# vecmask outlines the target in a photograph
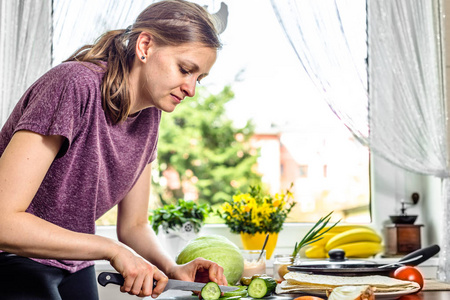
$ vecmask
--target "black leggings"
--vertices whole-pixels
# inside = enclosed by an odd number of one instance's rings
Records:
[[[73,273],[54,267],[44,265],[27,258],[14,255],[4,252],[0,252],[0,299],[9,300],[78,300],[98,300],[98,295],[95,270],[94,266],[89,267]]]

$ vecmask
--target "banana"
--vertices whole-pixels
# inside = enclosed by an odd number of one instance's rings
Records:
[[[325,249],[323,245],[319,245],[317,246],[312,246],[306,249],[305,252],[305,256],[308,258],[324,258],[326,257],[326,253]]]
[[[365,225],[336,225],[336,226],[330,229],[327,233],[340,233],[353,229],[360,229],[362,228],[371,229],[371,228]],[[321,232],[325,231],[332,226],[328,226],[321,230]]]
[[[321,237],[323,238],[309,245],[314,246],[320,246],[324,247],[329,240],[337,234],[338,233],[333,233],[325,232]]]
[[[340,245],[339,248],[345,251],[346,257],[361,258],[366,258],[377,254],[381,252],[383,248],[380,242],[354,242],[356,243],[352,243],[344,244]]]
[[[338,234],[337,234],[328,241],[325,246],[325,250],[328,251],[335,248],[341,248],[341,245],[358,242],[372,242],[381,243],[381,238],[374,230],[367,228],[357,228],[355,229],[351,229]]]

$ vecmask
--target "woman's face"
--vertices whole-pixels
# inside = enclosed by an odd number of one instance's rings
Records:
[[[159,47],[154,45],[150,45],[147,50],[145,59],[137,57],[141,62],[137,82],[135,103],[133,104],[131,114],[145,108],[153,106],[166,112],[172,112],[179,103],[186,97],[194,97],[196,84],[209,73],[216,59],[217,50],[194,43],[178,46],[169,46]]]

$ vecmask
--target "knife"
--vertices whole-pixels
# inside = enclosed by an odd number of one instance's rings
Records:
[[[170,290],[171,289],[189,291],[200,291],[207,283],[191,282],[173,279],[169,279],[164,291]],[[101,272],[98,277],[98,283],[103,286],[105,286],[110,283],[115,284],[122,286],[124,283],[124,279],[122,275],[118,273],[108,272]],[[238,287],[224,286],[219,285],[221,292],[227,292],[234,291],[238,289]],[[153,288],[156,287],[157,282],[155,279],[153,282]]]

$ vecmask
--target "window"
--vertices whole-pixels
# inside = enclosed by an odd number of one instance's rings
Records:
[[[236,128],[242,128],[250,119],[255,126],[250,149],[235,153],[238,158],[243,157],[247,152],[257,156],[257,164],[251,167],[260,174],[262,179],[274,193],[286,188],[293,182],[295,198],[299,203],[289,218],[289,222],[313,222],[333,209],[336,217],[366,223],[370,222],[370,196],[369,151],[358,143],[327,106],[308,78],[277,21],[269,1],[247,0],[224,0],[230,10],[227,28],[222,35],[224,46],[210,75],[202,81],[202,86],[197,92],[218,95],[227,84],[235,95],[233,99],[225,104],[226,114]],[[198,178],[195,173],[181,174],[170,168],[164,168],[164,172],[155,168],[154,177],[159,184],[185,190],[184,199],[197,199],[199,191],[196,185]],[[102,28],[88,40],[71,38],[79,44],[68,44],[63,40],[54,47],[56,63],[64,59],[80,46],[89,42],[103,32]],[[77,18],[66,18],[65,28],[70,28],[69,22],[73,22],[72,28],[77,28],[77,32],[87,32],[81,27],[93,25],[87,22],[77,23]],[[100,220],[98,224],[115,224],[115,208]],[[209,5],[212,12],[219,9],[220,1],[198,1],[202,5]],[[355,36],[363,52],[366,42],[366,36]],[[139,2],[133,9],[137,13],[149,3]],[[62,23],[56,23],[55,31],[61,32]],[[230,179],[228,185],[236,189],[236,182]],[[352,13],[365,14],[364,7]],[[242,136],[236,135],[236,142],[242,142]],[[179,179],[184,176],[190,179],[189,183]],[[366,68],[363,60],[359,67]],[[195,146],[196,141],[193,137],[191,145]],[[131,24],[134,15],[126,25]],[[351,18],[351,13],[343,16]],[[62,13],[56,10],[55,14]]]
[[[229,8],[229,16],[227,28],[222,35],[224,46],[219,54],[218,59],[209,76],[203,80],[202,85],[204,89],[197,92],[218,93],[227,84],[236,96],[226,104],[227,116],[237,128],[241,128],[250,120],[255,126],[251,145],[258,150],[257,170],[262,176],[262,181],[270,187],[272,193],[288,188],[293,181],[295,198],[298,203],[289,217],[288,222],[313,222],[333,209],[335,216],[349,222],[353,220],[364,223],[370,223],[370,196],[369,151],[359,143],[333,113],[312,84],[302,67],[277,21],[269,1],[225,1]],[[356,36],[357,42],[361,47],[361,51],[365,51],[366,36]],[[356,6],[360,9],[351,12],[365,14],[365,6]],[[365,61],[361,60],[359,67],[365,70]],[[349,13],[342,16],[351,18],[353,14]],[[164,139],[160,139],[160,144],[164,143]]]

